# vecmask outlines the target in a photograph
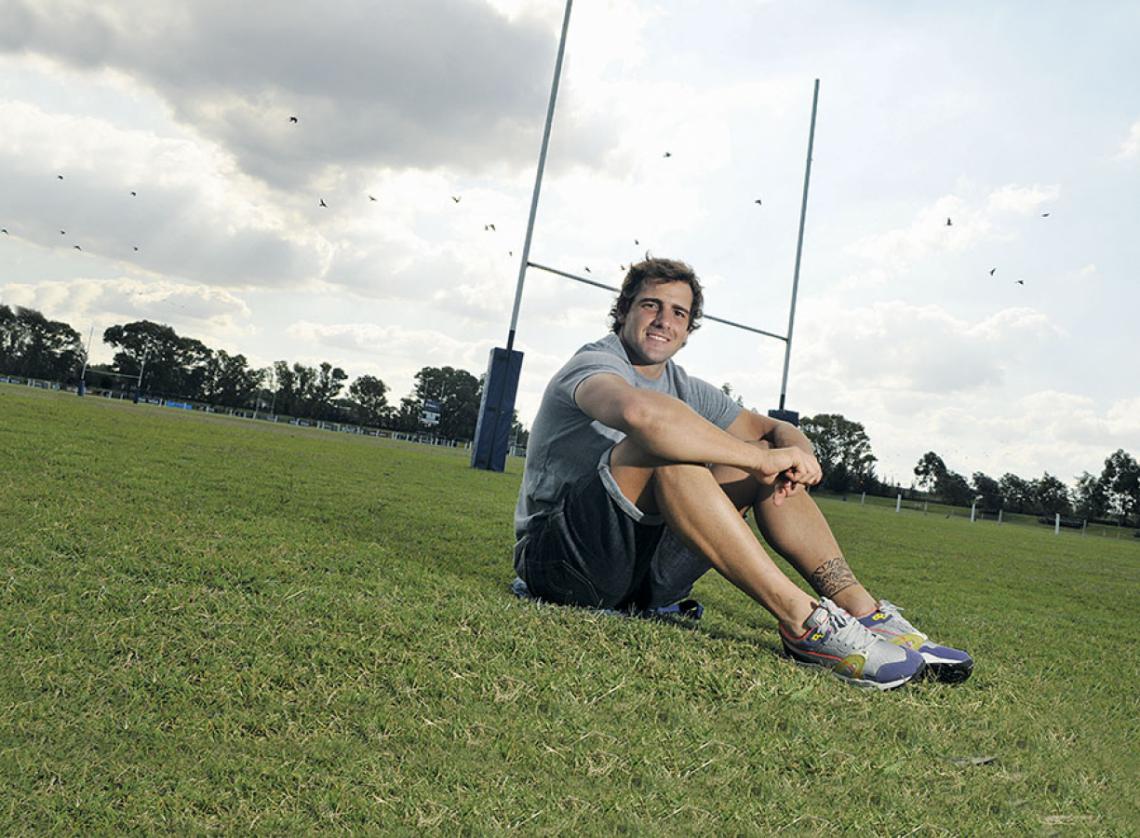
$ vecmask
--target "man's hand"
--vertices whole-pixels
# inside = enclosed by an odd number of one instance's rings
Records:
[[[766,460],[753,472],[762,483],[774,486],[773,495],[773,504],[778,506],[798,491],[800,486],[812,486],[818,484],[822,478],[822,470],[814,455],[798,447],[786,447],[763,451]]]

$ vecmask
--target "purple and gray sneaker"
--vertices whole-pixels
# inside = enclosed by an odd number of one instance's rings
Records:
[[[963,651],[931,642],[929,637],[917,629],[899,613],[902,609],[883,599],[874,611],[856,619],[877,636],[889,642],[918,652],[926,663],[928,671],[938,680],[947,683],[961,683],[970,676],[974,662],[970,655]]]
[[[822,598],[802,626],[805,630],[802,635],[792,635],[780,627],[780,634],[786,653],[799,664],[827,669],[840,679],[855,686],[885,690],[896,688],[922,675],[925,665],[922,656],[905,646],[891,643],[873,633],[851,615],[827,598]]]

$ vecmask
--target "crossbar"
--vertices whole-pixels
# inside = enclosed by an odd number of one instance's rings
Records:
[[[613,292],[620,293],[620,288],[602,283],[548,266],[531,261],[527,261],[527,266],[582,283]],[[705,319],[782,341],[787,342],[788,338],[784,336],[733,321],[711,315],[706,313],[701,316]]]

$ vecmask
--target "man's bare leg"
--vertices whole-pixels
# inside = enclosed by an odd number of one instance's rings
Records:
[[[753,508],[758,528],[768,544],[797,570],[820,596],[829,598],[850,613],[857,615],[867,614],[877,607],[877,602],[858,581],[848,564],[827,522],[813,499],[801,488],[776,507],[771,486],[765,486],[745,471],[717,465],[712,473],[738,511]]]
[[[715,569],[768,610],[788,632],[798,635],[813,609],[812,599],[788,578],[773,562],[707,467],[689,464],[667,464],[654,459],[628,438],[616,445],[611,455],[611,471],[623,493],[645,511],[663,515],[668,526],[690,547],[706,557]]]

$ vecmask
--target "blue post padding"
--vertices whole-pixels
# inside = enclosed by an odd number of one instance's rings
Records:
[[[515,403],[523,356],[522,352],[496,347],[491,350],[472,450],[471,467],[502,472],[509,452],[509,440]]]
[[[788,422],[794,426],[799,427],[799,413],[796,411],[780,409],[771,409],[767,412],[769,417]]]

